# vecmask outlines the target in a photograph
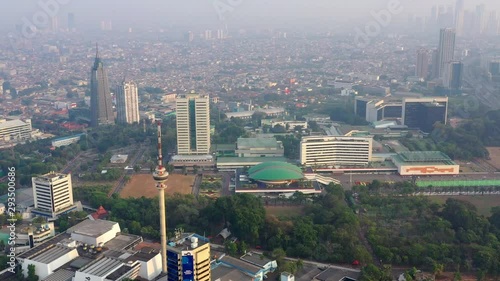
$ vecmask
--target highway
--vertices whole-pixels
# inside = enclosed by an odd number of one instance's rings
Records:
[[[484,77],[481,76],[481,71],[477,69],[479,67],[472,65],[478,61],[474,58],[470,58],[463,61],[465,66],[464,75],[464,83],[468,88],[472,89],[472,96],[476,98],[476,101],[472,100],[468,100],[465,106],[465,111],[469,110],[473,111],[478,109],[479,104],[477,104],[477,101],[481,102],[484,105],[494,110],[500,109],[500,89],[496,89],[495,86]],[[467,118],[469,117],[467,112],[462,112],[462,118]]]

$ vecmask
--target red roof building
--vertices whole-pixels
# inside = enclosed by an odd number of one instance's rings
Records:
[[[100,206],[97,210],[97,211],[91,214],[94,220],[103,219],[107,218],[107,217],[109,213],[102,207],[104,206]]]

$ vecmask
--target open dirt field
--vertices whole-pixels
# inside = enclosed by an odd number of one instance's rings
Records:
[[[487,147],[487,149],[490,155],[491,160],[486,161],[491,165],[495,167],[496,169],[500,169],[500,147]]]
[[[491,208],[493,207],[500,206],[500,195],[487,195],[483,196],[432,196],[428,198],[435,202],[440,204],[444,204],[448,198],[453,198],[455,199],[469,202],[476,206],[478,213],[487,217],[491,216]]]
[[[143,196],[145,197],[152,198],[158,195],[158,192],[155,186],[155,183],[151,175],[143,174],[133,175],[130,180],[123,189],[120,194],[121,197],[124,198],[132,197],[139,198]],[[192,186],[194,182],[195,177],[194,175],[190,175],[170,174],[168,179],[167,184],[166,194],[173,194],[177,193],[184,194],[192,194]]]

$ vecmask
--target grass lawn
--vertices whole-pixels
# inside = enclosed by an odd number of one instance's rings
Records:
[[[491,208],[493,207],[500,206],[500,195],[487,195],[483,196],[430,196],[429,200],[440,204],[444,204],[448,198],[452,198],[472,203],[477,209],[479,214],[489,217],[491,214]]]

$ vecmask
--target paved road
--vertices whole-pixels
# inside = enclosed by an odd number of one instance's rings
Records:
[[[198,174],[197,174],[194,181],[192,190],[192,194],[198,197],[200,192],[200,186],[203,176],[204,175]]]

